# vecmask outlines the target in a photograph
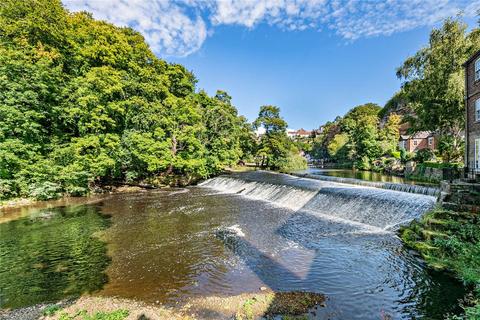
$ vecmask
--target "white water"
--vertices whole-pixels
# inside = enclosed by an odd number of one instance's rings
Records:
[[[293,177],[285,175],[275,175],[266,172],[258,173],[251,174],[247,173],[233,176],[221,176],[203,182],[201,186],[211,188],[221,192],[234,193],[253,199],[267,201],[276,205],[298,211],[298,210],[307,211],[311,214],[375,227],[384,230],[392,230],[399,226],[419,217],[425,212],[433,207],[436,201],[435,197],[426,195],[361,186],[304,178]]]
[[[224,192],[241,194],[252,199],[268,201],[280,206],[294,210],[299,210],[304,206],[314,197],[317,192],[316,190],[311,190],[296,188],[292,186],[271,184],[266,182],[249,181],[227,177],[216,177],[199,184],[202,186],[212,188],[216,190]]]
[[[404,192],[420,194],[432,196],[437,196],[440,194],[440,190],[437,188],[410,184],[398,183],[385,182],[367,181],[358,179],[341,177],[330,176],[314,174],[301,174],[297,176],[300,176],[318,180],[329,181],[366,186],[385,189]]]

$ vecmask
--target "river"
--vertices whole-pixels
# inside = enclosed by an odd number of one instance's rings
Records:
[[[90,292],[99,295],[138,299],[146,302],[170,305],[185,303],[193,297],[234,295],[246,292],[257,292],[262,285],[278,291],[301,290],[322,293],[327,296],[326,306],[316,316],[322,320],[328,313],[329,319],[379,319],[386,313],[394,319],[438,319],[448,312],[458,312],[458,301],[464,293],[462,285],[445,274],[428,270],[414,254],[403,247],[395,232],[398,226],[419,217],[436,203],[433,196],[289,176],[259,171],[219,176],[194,187],[136,192],[75,200],[73,204],[64,205],[60,202],[46,203],[1,213],[0,234],[0,308],[15,308]]]

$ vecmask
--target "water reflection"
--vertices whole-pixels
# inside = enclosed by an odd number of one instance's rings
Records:
[[[0,225],[0,295],[2,307],[19,306],[100,289],[96,294],[133,298],[147,302],[173,304],[186,302],[193,297],[215,295],[219,296],[253,292],[266,285],[277,290],[303,290],[326,294],[329,298],[326,310],[341,319],[379,319],[382,312],[393,315],[393,319],[438,319],[441,314],[455,309],[456,301],[463,293],[459,283],[447,277],[426,271],[423,265],[404,249],[393,233],[373,231],[363,225],[337,221],[299,209],[295,210],[280,207],[267,202],[248,199],[238,194],[229,194],[202,187],[193,187],[185,189],[153,191],[129,194],[117,194],[96,204],[34,211],[33,215]],[[235,230],[233,240],[229,242],[217,235],[223,230]],[[292,177],[278,176],[278,183],[283,184]],[[102,242],[94,234],[100,230]]]
[[[99,214],[98,208],[90,206],[80,206],[76,207],[63,207],[40,210],[30,216],[0,224],[0,307],[19,307],[47,301],[55,301],[70,296],[77,296],[85,292],[90,292],[100,289],[107,280],[105,272],[108,261],[105,243],[95,237],[93,233],[106,229],[109,224],[109,219]]]

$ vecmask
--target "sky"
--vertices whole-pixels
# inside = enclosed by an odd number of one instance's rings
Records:
[[[218,88],[231,94],[233,103],[250,121],[254,120],[261,105],[277,105],[290,128],[316,128],[357,105],[369,102],[377,103],[382,106],[401,87],[401,82],[396,76],[395,71],[405,59],[427,44],[430,30],[441,25],[443,19],[461,14],[461,19],[471,28],[477,25],[476,11],[480,9],[480,0],[244,0],[180,0],[63,0],[64,5],[71,11],[87,10],[98,19],[106,20],[120,26],[129,26],[141,32],[157,56],[170,62],[180,63],[193,72],[199,81],[197,87],[213,95]]]

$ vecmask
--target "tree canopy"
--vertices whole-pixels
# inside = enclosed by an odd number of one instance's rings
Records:
[[[181,65],[169,63],[155,56],[141,35],[131,28],[118,27],[103,21],[96,20],[87,12],[69,13],[58,0],[4,0],[0,5],[0,198],[31,196],[43,199],[52,198],[64,193],[75,195],[85,194],[96,184],[106,181],[146,181],[152,183],[186,183],[198,177],[207,177],[238,161],[244,155],[251,155],[253,151],[251,128],[243,117],[239,117],[228,93],[220,91],[212,98],[203,91],[196,92],[196,77]]]
[[[406,59],[402,66],[397,69],[397,76],[404,80],[403,89],[406,98],[413,112],[412,116],[408,119],[412,126],[412,131],[420,131],[425,130],[437,132],[442,139],[441,144],[450,146],[443,149],[443,156],[448,161],[461,159],[463,152],[461,148],[463,142],[461,133],[464,128],[465,114],[465,103],[464,99],[465,91],[464,69],[462,65],[472,54],[480,49],[480,34],[477,29],[467,33],[465,24],[453,19],[447,19],[441,27],[432,30],[428,45],[420,50],[414,55]]]

